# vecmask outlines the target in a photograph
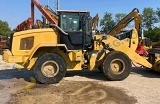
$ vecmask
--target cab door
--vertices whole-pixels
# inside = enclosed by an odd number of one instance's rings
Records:
[[[67,46],[69,50],[78,50],[83,48],[83,36],[84,34],[82,26],[82,15],[80,15],[73,13],[75,14],[64,14],[60,15],[60,26],[64,31],[68,33],[67,37],[66,35],[61,35],[60,38],[60,43],[62,44],[66,44],[66,46]]]

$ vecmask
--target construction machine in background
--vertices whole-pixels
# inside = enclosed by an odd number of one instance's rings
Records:
[[[157,60],[159,54],[155,53],[151,54],[150,53],[146,56],[142,56],[135,52],[141,38],[140,30],[142,21],[138,9],[135,9],[130,13],[123,19],[107,34],[92,34],[92,30],[96,28],[91,27],[92,21],[89,11],[65,10],[58,10],[56,16],[52,16],[51,14],[55,14],[44,9],[38,1],[39,0],[31,0],[31,22],[28,22],[30,26],[29,28],[25,28],[21,27],[11,35],[9,44],[9,49],[4,50],[3,60],[7,62],[14,62],[23,66],[29,70],[34,70],[35,76],[40,83],[56,83],[60,81],[65,75],[66,71],[73,70],[80,70],[84,69],[93,70],[99,68],[105,75],[109,80],[117,81],[125,79],[130,73],[132,67],[131,63],[132,61],[141,65],[148,68],[154,68],[155,65],[159,64]],[[35,28],[34,17],[34,5],[38,8],[44,17],[48,22],[44,21],[42,23],[43,25],[39,28]],[[130,31],[124,32],[120,31],[125,28],[131,21],[135,21],[135,26]],[[45,26],[47,23],[47,27]]]
[[[4,49],[8,48],[6,42],[7,44],[7,38],[9,37],[0,35],[0,54],[2,54],[3,49]]]

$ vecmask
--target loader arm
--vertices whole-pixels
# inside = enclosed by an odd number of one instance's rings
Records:
[[[97,13],[90,22],[91,22],[91,27],[94,29],[92,30],[96,30],[98,26],[99,16],[99,14]]]
[[[45,17],[48,21],[57,25],[58,25],[58,22],[56,18],[52,18],[51,14],[49,14],[46,10],[40,3],[38,0],[32,0],[32,6],[34,6],[34,4]],[[33,9],[30,11],[34,12],[33,7],[30,7]],[[33,16],[32,19],[34,18]]]
[[[117,51],[120,51],[126,54],[132,61],[142,65],[148,68],[152,68],[152,64],[148,62],[145,58],[136,53],[132,48],[130,48],[125,44],[124,44],[123,40],[120,40],[114,37],[115,36],[109,36],[108,34],[107,38],[109,38],[105,40],[101,40],[106,44],[109,44],[109,48],[113,49]]]
[[[125,17],[111,30],[108,34],[109,35],[113,36],[117,34],[130,23],[130,22],[134,20],[135,26],[135,27],[138,32],[139,33],[141,26],[142,21],[142,17],[140,16],[139,12],[140,11],[136,8],[134,9]],[[139,34],[138,34],[139,36],[141,35]]]
[[[47,8],[49,7],[43,7],[38,0],[31,0],[31,18],[29,18],[21,23],[14,29],[15,31],[16,32],[26,30],[31,29],[34,24],[34,4],[44,16],[49,22],[54,24],[58,26],[58,16],[54,13]]]
[[[47,4],[44,8],[47,13],[50,14],[53,19],[57,19],[56,20],[58,23],[58,18],[59,20],[57,13],[52,10]]]

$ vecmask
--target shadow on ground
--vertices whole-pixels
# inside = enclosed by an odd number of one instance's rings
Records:
[[[105,75],[103,74],[104,73],[98,70],[88,71],[90,70],[81,70],[79,71],[68,71],[66,75],[66,77],[70,77],[77,76],[86,77],[86,78],[99,80],[106,81],[107,79]]]
[[[30,82],[30,77],[34,77],[34,72],[32,70],[20,69],[22,70],[12,69],[9,69],[5,70],[0,70],[0,80],[9,79],[17,78],[18,79],[23,78],[25,81]],[[69,77],[78,76],[85,77],[91,79],[102,80],[106,80],[106,78],[104,74],[98,70],[91,71],[87,70],[81,70],[79,71],[67,71],[67,73],[65,77]]]
[[[93,79],[105,81],[108,80],[104,74],[100,71],[98,70],[90,71],[86,70],[82,70],[84,71],[71,71],[67,72],[66,77],[70,77],[77,76],[86,77],[90,79]],[[137,68],[134,67],[133,69],[132,67],[131,74],[136,74],[144,76],[142,77],[153,78],[160,78],[160,72],[157,72],[151,69]]]
[[[18,79],[23,78],[25,81],[30,82],[30,77],[34,77],[34,75],[33,71],[31,71],[24,69],[19,70],[15,69],[7,69],[5,70],[0,70],[0,80],[9,79],[17,78]]]
[[[151,69],[137,68],[132,68],[131,74],[138,74],[144,76],[142,77],[153,78],[160,78],[160,72],[157,72]]]
[[[0,80],[9,79],[17,78],[18,79],[23,78],[25,81],[30,82],[30,77],[34,77],[34,75],[33,71],[28,70],[24,69],[21,69],[20,71],[16,69],[9,69],[5,70],[0,70]],[[92,71],[86,70],[82,70],[78,71],[68,71],[65,77],[72,77],[76,76],[85,77],[90,79],[94,79],[104,81],[108,80],[107,79],[106,77],[101,71],[97,70]],[[133,68],[131,72],[131,74],[138,74],[144,76],[142,77],[155,78],[160,78],[160,73],[158,72],[152,71],[154,70],[147,69],[137,68]]]

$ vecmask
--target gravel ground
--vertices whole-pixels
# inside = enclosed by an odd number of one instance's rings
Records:
[[[98,84],[101,84],[105,86],[110,86],[115,88],[119,88],[125,90],[128,95],[133,96],[138,100],[138,104],[160,104],[160,92],[159,88],[160,82],[160,73],[152,71],[153,70],[149,70],[143,69],[133,68],[131,73],[129,77],[122,81],[106,81],[105,76],[101,75],[97,75],[99,74],[97,72],[95,76],[94,77],[94,72],[89,73],[89,75],[86,73],[83,74],[85,75],[78,76],[81,74],[71,77],[66,77],[65,80],[83,81],[97,81]]]
[[[14,69],[14,64],[6,64],[5,62],[1,61],[0,62],[0,96],[1,96],[0,100],[0,104],[4,104],[8,103],[15,104],[28,104],[26,103],[35,104],[67,104],[71,103],[74,104],[81,104],[85,103],[90,104],[130,104],[136,104],[134,103],[141,104],[160,104],[160,92],[159,88],[160,82],[160,73],[149,70],[143,69],[133,68],[131,73],[129,77],[122,81],[107,81],[105,76],[102,73],[97,70],[92,72],[86,71],[79,71],[67,72],[67,74],[65,78],[59,83],[54,85],[46,85],[36,84],[32,89],[28,90],[24,89],[29,83],[30,85],[30,76],[33,76],[33,73],[28,71],[18,71]]]

